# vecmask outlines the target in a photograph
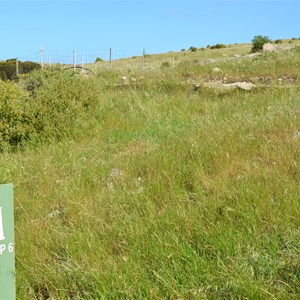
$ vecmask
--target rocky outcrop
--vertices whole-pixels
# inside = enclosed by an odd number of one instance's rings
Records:
[[[269,43],[267,43],[263,45],[263,51],[266,52],[272,52],[276,51],[276,47],[273,45]]]
[[[204,86],[221,90],[230,90],[238,88],[244,90],[248,91],[257,86],[253,84],[246,82],[238,82],[226,84],[221,82],[207,82],[209,83],[205,83]]]

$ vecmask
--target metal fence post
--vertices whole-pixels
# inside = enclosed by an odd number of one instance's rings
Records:
[[[141,61],[141,70],[142,76],[144,76],[144,72],[145,58],[145,49],[143,49],[143,51]]]
[[[40,52],[40,61],[41,67],[43,70],[44,66],[44,52],[43,45],[41,45]]]
[[[112,48],[110,48],[109,53],[109,69],[112,70]]]
[[[75,72],[76,66],[76,50],[74,50],[73,53],[73,69]]]

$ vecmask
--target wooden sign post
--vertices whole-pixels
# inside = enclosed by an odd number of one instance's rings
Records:
[[[5,184],[0,186],[0,300],[16,300],[15,289],[15,269],[14,246],[14,219],[13,196],[13,184]]]

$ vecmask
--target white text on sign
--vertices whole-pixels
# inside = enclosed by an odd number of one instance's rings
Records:
[[[13,244],[14,243],[8,243],[10,244],[5,245],[7,244],[0,244],[0,257],[4,252],[9,251],[7,252],[12,253],[14,249]]]

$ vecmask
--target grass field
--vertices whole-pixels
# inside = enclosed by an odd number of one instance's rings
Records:
[[[300,298],[300,88],[299,84],[300,56],[299,47],[254,57],[234,57],[249,53],[251,45],[234,45],[225,49],[178,53],[147,57],[153,64],[142,78],[131,64],[139,57],[113,63],[126,66],[114,72],[102,71],[89,76],[51,70],[29,74],[16,83],[0,82],[0,117],[9,125],[0,127],[1,137],[0,183],[14,183],[16,238],[16,269],[17,299],[296,299]],[[225,91],[205,87],[203,83],[213,81],[232,82],[245,80],[258,86],[250,91],[236,90]],[[161,61],[171,61],[175,54],[179,59],[175,66],[160,67]],[[124,85],[121,76],[126,76],[130,81]],[[201,88],[194,90],[194,82],[198,82]],[[205,64],[208,59],[223,59]],[[221,72],[213,71],[217,66]]]

